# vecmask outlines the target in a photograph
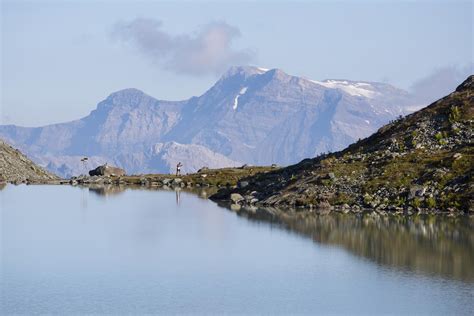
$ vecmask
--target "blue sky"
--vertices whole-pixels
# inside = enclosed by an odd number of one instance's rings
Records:
[[[34,126],[71,120],[87,115],[99,102],[112,92],[132,86],[160,99],[178,100],[201,94],[213,84],[224,69],[234,63],[252,64],[268,68],[280,68],[288,73],[315,79],[338,78],[373,81],[384,81],[408,90],[414,83],[442,69],[449,71],[463,67],[464,71],[472,72],[473,52],[473,6],[471,1],[319,1],[308,2],[232,1],[210,2],[87,1],[3,1],[1,13],[1,112],[0,123]],[[199,63],[193,50],[199,50]]]

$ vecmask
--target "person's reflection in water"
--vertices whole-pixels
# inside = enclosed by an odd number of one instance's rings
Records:
[[[176,198],[176,203],[179,207],[180,203],[180,196],[181,188],[175,188]]]
[[[87,189],[83,188],[81,188],[82,193],[81,202],[81,207],[83,210],[87,209],[88,205],[88,199],[87,201],[88,192],[85,191],[89,191]]]

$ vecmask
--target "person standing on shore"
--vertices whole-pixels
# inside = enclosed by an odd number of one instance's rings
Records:
[[[183,166],[180,161],[177,165],[176,170],[176,176],[182,175],[181,174],[181,167]]]

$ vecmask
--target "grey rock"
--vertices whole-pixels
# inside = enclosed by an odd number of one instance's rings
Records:
[[[410,187],[409,195],[408,198],[411,199],[412,199],[416,197],[421,197],[425,194],[426,190],[426,187],[421,186],[417,185]]]
[[[241,181],[239,182],[238,183],[238,187],[240,188],[244,188],[248,186],[249,184],[249,182],[247,181]]]
[[[161,181],[163,185],[168,185],[174,180],[167,178],[166,178]]]
[[[107,165],[101,165],[103,166],[98,166],[98,167],[89,171],[89,175],[92,176],[124,176],[126,171],[120,168]]]
[[[180,178],[174,178],[172,181],[172,185],[179,185],[184,184],[182,179]]]
[[[237,204],[245,200],[243,196],[237,193],[232,193],[230,197],[230,200],[235,204]]]

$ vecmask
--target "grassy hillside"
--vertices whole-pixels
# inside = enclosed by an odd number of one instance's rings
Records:
[[[245,179],[249,184],[243,188],[221,190],[211,198],[218,200],[230,200],[232,192],[244,196],[243,204],[258,200],[257,204],[279,206],[329,208],[356,211],[363,208],[369,208],[387,211],[430,211],[473,212],[473,184],[472,180],[474,159],[473,137],[474,95],[474,76],[470,76],[454,92],[423,109],[404,118],[399,119],[383,127],[375,134],[350,146],[342,151],[305,160],[295,165]]]

